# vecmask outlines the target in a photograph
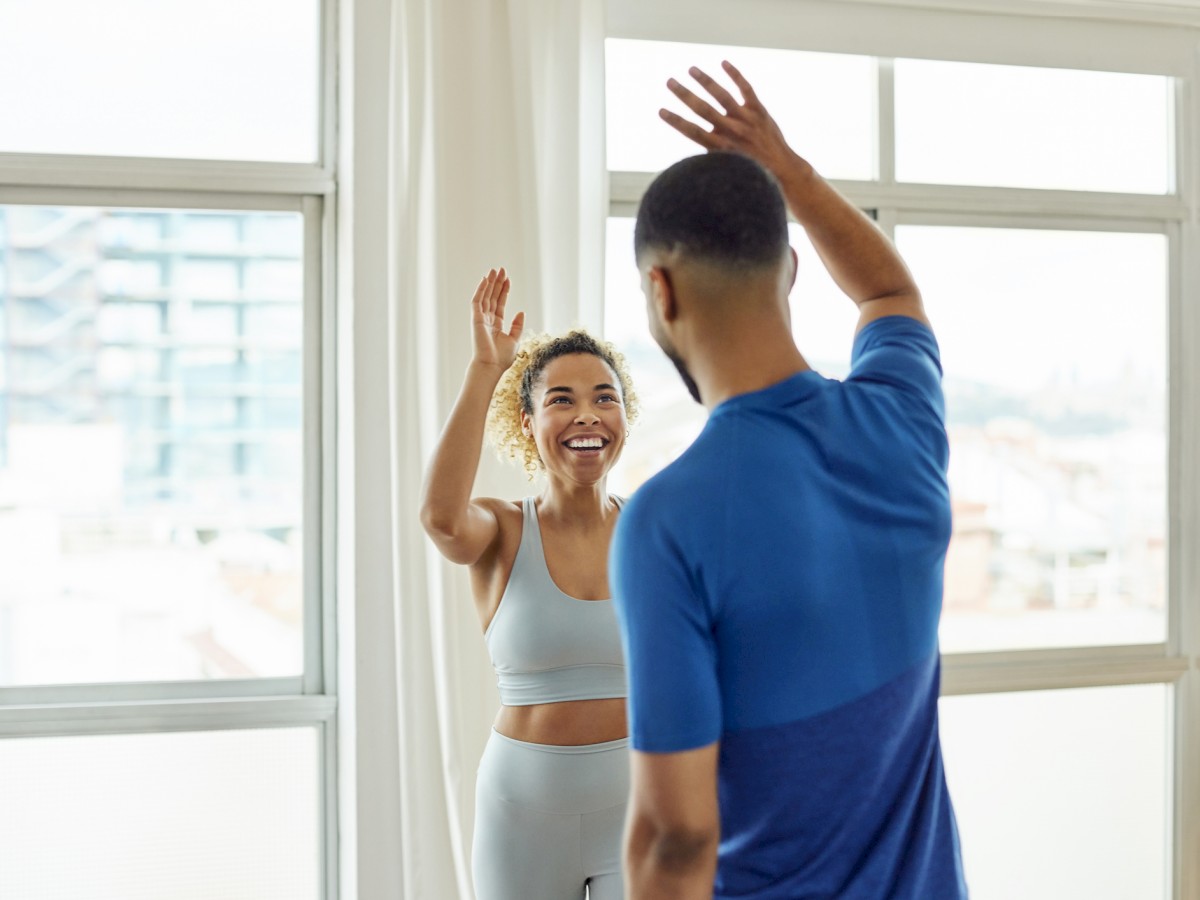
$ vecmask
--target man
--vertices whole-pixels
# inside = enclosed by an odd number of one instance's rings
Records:
[[[913,279],[889,241],[791,149],[741,73],[726,63],[742,102],[697,68],[690,72],[720,106],[719,110],[673,80],[667,84],[710,129],[663,110],[663,119],[712,153],[676,163],[650,185],[639,210],[634,243],[653,336],[711,415],[703,432],[685,454],[639,489],[621,516],[612,547],[614,591],[629,668],[634,783],[625,849],[629,896],[637,900],[702,897],[957,900],[966,896],[955,821],[944,781],[937,725],[939,666],[937,635],[944,557],[951,529],[946,469],[948,457],[938,350]],[[785,200],[838,285],[860,309],[850,374],[843,383],[812,372],[792,340],[787,296],[795,279],[796,255],[787,245]]]

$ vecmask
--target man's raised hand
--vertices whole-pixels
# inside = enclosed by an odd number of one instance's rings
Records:
[[[491,270],[481,280],[472,299],[472,326],[474,361],[486,365],[493,365],[505,369],[512,365],[524,326],[525,312],[519,312],[514,316],[509,331],[504,330],[504,314],[511,283],[503,267]]]
[[[716,80],[697,67],[690,68],[689,73],[719,105],[720,110],[674,79],[668,81],[667,86],[685,105],[712,127],[707,129],[667,109],[660,109],[659,116],[682,134],[707,150],[739,152],[758,162],[778,177],[798,159],[786,142],[779,127],[759,100],[748,80],[727,60],[721,66],[736,86],[742,97],[741,103]]]

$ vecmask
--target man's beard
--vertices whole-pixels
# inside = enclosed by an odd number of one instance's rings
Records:
[[[673,364],[689,393],[696,403],[703,405],[698,386],[688,370],[680,354],[679,354],[655,316],[651,314],[649,318],[649,328],[652,338],[662,351]]]
[[[668,350],[663,347],[663,351],[674,365],[685,386],[696,403],[703,405],[699,390],[697,385],[687,369],[681,357],[673,350]]]

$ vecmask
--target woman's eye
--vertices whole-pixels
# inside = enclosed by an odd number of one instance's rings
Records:
[[[606,394],[598,396],[598,401],[617,402],[617,398],[612,395]]]

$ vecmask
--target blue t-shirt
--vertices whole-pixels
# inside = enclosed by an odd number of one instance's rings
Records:
[[[676,752],[720,742],[718,782],[721,828],[715,897],[957,900],[966,896],[955,820],[944,780],[938,734],[939,658],[937,644],[944,558],[951,528],[941,371],[937,344],[929,328],[909,317],[892,316],[871,322],[856,336],[850,375],[841,383],[807,370],[762,390],[733,397],[714,409],[701,435],[682,456],[639,489],[620,516],[611,552],[614,594],[627,659],[632,744],[640,752]]]

